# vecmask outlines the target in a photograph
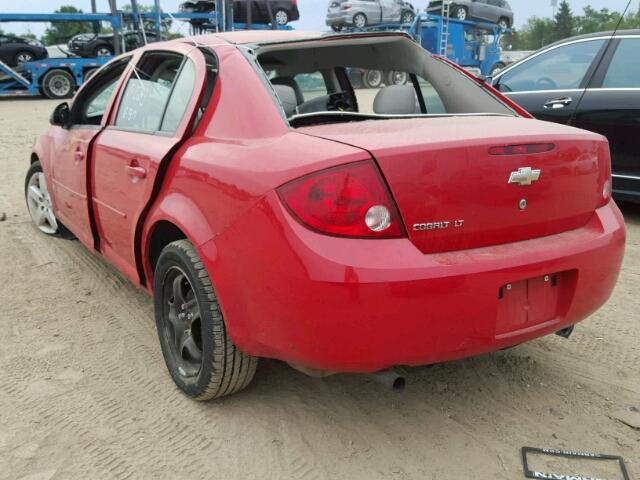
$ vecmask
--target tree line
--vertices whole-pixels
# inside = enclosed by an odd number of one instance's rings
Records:
[[[523,27],[504,39],[505,45],[509,45],[513,50],[536,50],[549,44],[572,36],[612,30],[620,23],[620,29],[640,29],[640,10],[628,13],[621,21],[622,14],[621,12],[605,8],[597,10],[589,6],[584,8],[582,15],[574,14],[567,1],[563,0],[560,4],[556,14],[553,18],[530,17]]]

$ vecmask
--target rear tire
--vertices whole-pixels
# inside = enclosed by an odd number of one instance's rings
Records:
[[[510,28],[510,23],[508,19],[509,18],[503,17],[501,18],[500,18],[497,24],[503,29],[506,30]]]
[[[384,76],[382,71],[378,70],[367,70],[363,75],[363,83],[366,88],[380,88],[384,81]]]
[[[450,14],[450,17],[455,19],[464,21],[467,20],[468,16],[468,12],[466,8],[461,6],[457,6],[455,7],[454,7]]]
[[[353,23],[354,27],[359,28],[364,28],[368,25],[368,20],[365,14],[363,13],[357,13],[353,18]]]
[[[403,85],[407,84],[409,80],[409,76],[406,72],[396,71],[386,72],[385,79],[385,84],[388,86],[399,85]]]
[[[100,57],[113,56],[114,52],[113,48],[105,45],[101,45],[97,47],[96,47],[93,52],[95,57]]]
[[[245,388],[253,379],[258,362],[257,358],[245,354],[236,347],[228,335],[221,311],[208,274],[196,250],[188,240],[178,240],[165,247],[158,260],[154,280],[154,297],[155,317],[161,346],[166,365],[176,385],[187,395],[196,400],[207,400],[233,394]]]
[[[42,80],[42,90],[47,97],[51,99],[63,99],[72,97],[75,89],[75,82],[73,76],[68,71],[60,69],[53,69],[45,74]]]
[[[401,23],[406,24],[413,23],[415,19],[415,14],[411,11],[406,11],[402,13],[401,19]]]

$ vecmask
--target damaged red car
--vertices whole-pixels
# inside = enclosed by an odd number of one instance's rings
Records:
[[[123,275],[153,295],[159,339],[170,375],[184,392],[197,400],[219,397],[241,390],[252,380],[259,357],[280,359],[307,373],[376,372],[398,366],[419,366],[495,351],[556,332],[565,334],[606,302],[616,282],[624,253],[625,231],[623,219],[611,196],[610,154],[606,139],[597,134],[535,120],[512,102],[446,60],[431,55],[402,33],[321,34],[273,31],[228,33],[157,43],[116,58],[94,75],[77,93],[72,103],[56,107],[50,127],[35,143],[25,186],[26,201],[36,227],[45,233],[71,235],[114,265]],[[374,90],[353,89],[347,71],[353,68],[405,72],[411,82]]]

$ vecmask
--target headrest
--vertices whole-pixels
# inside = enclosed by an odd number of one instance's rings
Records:
[[[285,85],[293,88],[296,96],[296,100],[298,105],[302,104],[305,101],[303,93],[299,85],[295,79],[290,77],[278,77],[271,80],[272,85]]]
[[[375,113],[380,114],[412,114],[419,113],[419,107],[414,85],[395,85],[382,88],[375,97],[373,108]]]
[[[291,117],[293,115],[297,113],[297,106],[298,106],[294,89],[292,87],[284,85],[272,85],[282,105],[284,110],[287,117]]]

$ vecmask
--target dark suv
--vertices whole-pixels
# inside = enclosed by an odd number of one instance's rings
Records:
[[[300,16],[297,3],[297,0],[270,0],[271,11],[275,21],[279,25],[287,25],[289,22],[299,20]],[[203,13],[210,12],[215,10],[215,0],[191,0],[181,4],[179,9],[183,12],[192,13]],[[271,22],[266,0],[250,0],[252,7],[252,23],[267,23]],[[234,12],[234,22],[246,23],[248,19],[247,12],[249,0],[234,0],[233,4]]]
[[[12,67],[25,63],[46,58],[48,57],[48,52],[39,41],[29,40],[10,35],[0,34],[0,61]]]
[[[68,43],[68,48],[70,52],[76,55],[89,58],[114,55],[114,34],[94,34],[88,33],[86,34],[79,34],[73,37]],[[132,31],[123,33],[126,52],[130,51],[142,46],[145,44],[144,39],[140,33]],[[153,31],[145,31],[147,43],[150,43],[158,41],[157,33]]]

